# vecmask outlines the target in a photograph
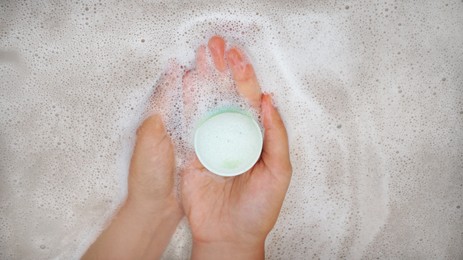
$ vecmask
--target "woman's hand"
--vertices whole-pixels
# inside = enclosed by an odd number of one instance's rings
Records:
[[[82,259],[159,259],[168,243],[180,220],[183,216],[183,212],[174,192],[174,172],[175,168],[174,151],[171,139],[167,133],[160,115],[154,115],[147,118],[137,130],[137,137],[130,165],[128,180],[128,193],[126,201],[108,226],[84,255]],[[169,86],[168,81],[174,80],[177,75],[173,75],[171,70],[159,87]]]
[[[192,258],[205,259],[210,258],[219,259],[255,259],[264,257],[264,245],[266,237],[276,223],[290,180],[292,171],[289,155],[287,134],[282,120],[277,110],[274,106],[270,95],[262,94],[255,74],[252,65],[246,62],[241,52],[237,49],[233,48],[225,52],[225,41],[220,37],[216,36],[211,38],[208,45],[215,65],[215,69],[224,74],[230,68],[238,93],[255,108],[261,111],[265,131],[263,149],[261,157],[254,167],[242,175],[226,178],[215,175],[202,166],[197,157],[183,170],[181,186],[183,207],[191,228],[193,239],[193,249]],[[197,67],[198,73],[190,74],[209,77],[207,69],[205,47],[201,46],[198,52]],[[186,106],[191,105],[191,100],[187,97],[185,101]],[[184,84],[188,84],[191,80],[186,80]],[[183,87],[189,90],[189,85]]]

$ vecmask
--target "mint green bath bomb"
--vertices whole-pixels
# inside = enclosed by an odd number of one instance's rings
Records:
[[[202,123],[196,130],[194,141],[195,151],[198,158],[204,167],[215,174],[223,176],[235,176],[243,173],[249,170],[258,160],[262,151],[263,139],[261,130],[257,122],[251,117],[238,112],[225,112],[213,116]]]

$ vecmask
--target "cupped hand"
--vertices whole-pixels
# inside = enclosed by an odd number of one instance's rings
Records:
[[[262,257],[265,239],[275,224],[290,182],[292,170],[290,161],[287,134],[282,120],[277,110],[273,104],[271,96],[267,94],[262,94],[252,65],[246,61],[243,53],[235,47],[225,51],[225,42],[222,37],[215,36],[210,39],[208,46],[216,70],[223,76],[230,70],[237,91],[252,106],[261,113],[264,129],[264,142],[262,154],[258,162],[248,171],[236,177],[222,177],[215,175],[204,168],[196,157],[183,169],[181,184],[183,209],[188,219],[191,228],[193,239],[193,258],[206,258],[215,252],[220,254],[221,259],[229,257],[233,258],[239,251],[243,252],[249,250],[254,251],[252,257]],[[196,72],[188,74],[198,77],[209,77],[211,72],[207,70],[207,58],[204,45],[198,48]],[[185,106],[193,105],[188,96],[185,100]],[[184,80],[184,88],[188,89],[190,80]]]
[[[172,140],[167,132],[164,124],[162,115],[166,110],[170,109],[169,104],[165,99],[165,93],[175,85],[181,71],[179,66],[176,62],[171,61],[167,70],[156,87],[155,91],[150,99],[147,114],[151,114],[143,122],[139,127],[136,133],[136,141],[130,164],[128,180],[128,200],[139,202],[147,207],[174,206],[180,207],[179,201],[176,199],[174,187],[175,165],[175,155]]]
[[[156,114],[146,118],[137,131],[136,142],[130,164],[128,179],[128,193],[127,198],[110,224],[90,247],[82,258],[87,259],[159,259],[183,215],[182,209],[175,195],[174,188],[174,170],[175,165],[173,144],[167,133],[160,115]],[[168,87],[176,77],[170,70],[157,88],[156,92],[163,91],[163,87]],[[160,101],[153,96],[152,102]],[[165,105],[158,102],[157,107]]]
[[[175,203],[174,182],[174,170],[175,166],[174,153],[172,142],[165,129],[161,116],[157,114],[147,118],[138,129],[136,143],[130,165],[128,180],[128,200],[137,202],[144,205],[148,208],[166,204],[166,202]]]

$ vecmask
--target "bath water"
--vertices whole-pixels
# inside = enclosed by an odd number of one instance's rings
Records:
[[[195,1],[184,3],[177,1],[26,1],[1,1],[0,11],[0,259],[78,259],[110,220],[127,193],[127,174],[137,126],[146,115],[155,111],[165,114],[169,130],[177,141],[185,130],[180,78],[174,78],[166,88],[159,88],[173,59],[185,70],[193,68],[196,49],[215,34],[222,35],[233,46],[243,48],[254,67],[263,91],[271,92],[288,129],[293,176],[278,222],[266,241],[267,259],[365,259],[380,258],[459,259],[463,257],[463,61],[463,2],[455,0],[413,2],[387,1]],[[218,82],[207,81],[195,85],[214,90],[197,99],[197,109],[191,113],[197,117],[216,103],[240,105],[240,98],[226,87],[215,90],[213,86],[230,86],[229,77]],[[191,236],[185,219],[179,226],[164,255],[164,259],[188,259],[191,249]],[[190,151],[191,136],[183,136],[186,140],[176,143],[178,168],[184,164],[184,154]]]

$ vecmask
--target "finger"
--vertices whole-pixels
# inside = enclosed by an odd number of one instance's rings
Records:
[[[197,49],[196,60],[196,64],[199,75],[203,76],[206,75],[207,75],[208,71],[207,61],[206,50],[206,46],[202,45]]]
[[[137,136],[135,148],[134,152],[150,150],[157,146],[164,141],[171,141],[167,133],[161,117],[158,113],[147,118],[137,130]]]
[[[217,70],[223,73],[226,69],[225,56],[225,42],[223,38],[219,36],[214,36],[209,40],[208,45],[209,49],[211,53],[213,61]]]
[[[262,97],[262,107],[263,123],[265,131],[264,134],[264,140],[262,158],[266,167],[278,174],[291,174],[291,165],[289,155],[288,139],[286,130],[280,114],[274,106],[270,95],[265,93]]]
[[[159,80],[155,86],[155,90],[150,98],[150,103],[149,105],[151,109],[155,107],[160,108],[164,108],[167,101],[166,95],[170,90],[174,90],[180,76],[181,69],[179,64],[174,60],[170,60],[168,67]]]
[[[194,98],[193,97],[195,89],[194,88],[194,76],[192,70],[187,70],[189,71],[186,71],[182,79],[182,93],[184,108],[186,118],[190,118],[192,113],[193,105]]]
[[[159,114],[157,114],[147,118],[137,130],[137,136],[131,164],[131,171],[138,172],[141,174],[152,171],[156,167],[169,167],[173,169],[174,166],[172,161],[164,160],[160,160],[159,156],[166,157],[173,156],[173,146],[169,136],[166,131],[165,127]],[[170,165],[152,165],[159,162]],[[164,151],[161,153],[158,151]],[[166,154],[167,152],[171,154]]]
[[[136,142],[130,164],[129,187],[129,192],[132,196],[142,198],[147,198],[147,194],[159,196],[167,197],[171,193],[174,182],[174,176],[173,174],[175,166],[173,145],[169,136],[166,131],[160,115],[156,114],[147,118],[137,130],[137,135]],[[160,171],[156,169],[164,169],[164,171]]]
[[[167,68],[162,78],[160,83],[164,88],[169,87],[174,87],[181,74],[181,70],[180,65],[176,60],[169,60]]]
[[[227,58],[232,74],[233,78],[236,83],[237,89],[240,95],[246,99],[254,108],[259,109],[261,102],[261,90],[254,71],[253,66],[246,61],[244,56],[237,48],[231,48],[227,53]]]

